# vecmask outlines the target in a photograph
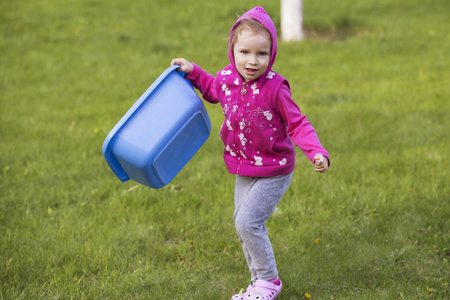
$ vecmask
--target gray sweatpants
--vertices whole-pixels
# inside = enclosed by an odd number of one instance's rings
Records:
[[[291,183],[292,177],[292,173],[274,177],[246,177],[237,175],[235,186],[235,205],[234,220],[238,236],[243,248],[244,253],[251,275],[251,279],[254,283],[257,279],[264,280],[270,280],[278,276],[278,272],[273,251],[265,224],[268,219],[272,214]]]

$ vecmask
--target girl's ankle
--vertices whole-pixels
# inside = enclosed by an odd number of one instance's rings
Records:
[[[268,281],[278,286],[282,283],[281,282],[278,276],[277,276],[271,280]]]

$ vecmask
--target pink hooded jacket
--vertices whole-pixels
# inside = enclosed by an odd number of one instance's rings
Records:
[[[200,90],[205,100],[211,103],[221,103],[225,119],[221,129],[221,137],[225,145],[224,158],[228,171],[233,174],[252,177],[269,177],[291,173],[295,166],[295,150],[293,144],[297,145],[313,163],[315,154],[320,153],[329,159],[329,154],[322,146],[312,125],[301,112],[298,106],[292,99],[288,81],[278,74],[271,70],[277,53],[277,41],[276,28],[272,20],[262,7],[255,7],[240,17],[233,26],[231,30],[243,19],[254,18],[265,26],[272,36],[272,45],[270,62],[265,73],[255,80],[245,82],[236,69],[230,35],[229,54],[231,64],[219,71],[215,77],[207,73],[194,63],[194,70],[186,76],[196,88]]]

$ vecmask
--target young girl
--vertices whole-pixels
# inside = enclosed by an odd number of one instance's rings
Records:
[[[234,216],[235,226],[251,275],[251,283],[244,294],[233,295],[232,299],[276,299],[282,288],[271,244],[269,240],[265,223],[273,212],[290,184],[295,164],[295,150],[293,144],[297,145],[314,165],[316,172],[326,172],[329,165],[329,156],[327,151],[323,148],[311,123],[307,120],[291,97],[289,82],[272,70],[277,51],[276,26],[262,7],[255,7],[247,12],[238,19],[231,29],[229,48],[230,65],[218,72],[216,78],[207,73],[198,66],[182,58],[173,59],[170,65],[179,65],[186,76],[201,93],[206,101],[221,104],[225,118],[220,133],[225,146],[224,159],[229,172],[236,175],[234,203],[235,207]]]

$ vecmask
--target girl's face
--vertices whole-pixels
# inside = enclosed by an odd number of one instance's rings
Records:
[[[256,33],[247,28],[243,28],[240,32],[237,37],[236,43],[234,44],[233,51],[236,68],[243,78],[245,82],[256,79],[265,73],[268,67],[270,60],[271,42],[269,33],[264,31]]]

